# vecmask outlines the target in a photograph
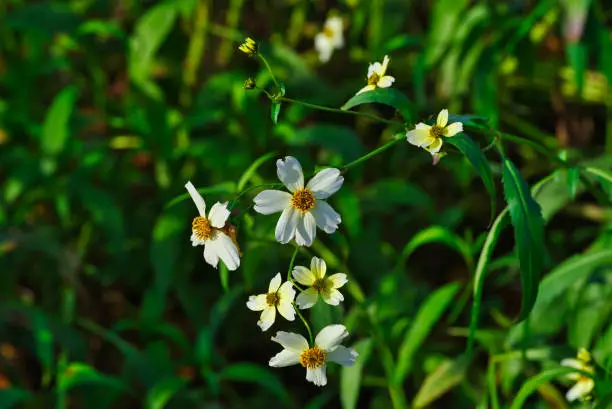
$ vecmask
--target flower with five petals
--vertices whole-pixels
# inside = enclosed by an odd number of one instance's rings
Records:
[[[326,271],[326,265],[325,261],[314,256],[311,261],[310,269],[302,266],[295,266],[292,273],[294,280],[301,284],[309,287],[298,295],[296,302],[297,306],[301,309],[309,308],[316,304],[319,296],[328,304],[336,307],[344,298],[338,289],[342,287],[347,281],[346,274],[338,273],[325,277]]]
[[[393,76],[386,75],[386,73],[390,60],[386,54],[381,65],[381,63],[377,62],[369,65],[367,79],[367,85],[357,92],[357,95],[367,91],[371,91],[377,88],[386,88],[391,87],[395,80]]]
[[[451,137],[463,131],[463,124],[460,122],[456,122],[448,124],[448,109],[443,109],[438,115],[435,124],[430,126],[423,123],[418,123],[414,130],[407,132],[406,136],[409,143],[423,148],[427,150],[433,155],[437,154],[441,149],[443,142],[443,137]]]
[[[263,332],[270,328],[274,323],[276,315],[276,309],[285,318],[290,321],[295,320],[295,312],[292,304],[296,293],[291,282],[287,281],[281,285],[281,276],[279,272],[270,282],[267,294],[261,294],[254,296],[250,296],[246,306],[253,311],[262,311],[260,319],[257,323]]]

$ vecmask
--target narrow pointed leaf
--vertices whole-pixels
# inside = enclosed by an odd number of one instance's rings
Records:
[[[274,124],[277,124],[278,118],[280,112],[281,104],[280,102],[273,102],[271,106],[271,118]]]
[[[465,377],[470,361],[466,354],[455,359],[442,362],[432,373],[427,376],[416,395],[413,402],[413,408],[418,409],[425,407],[459,384]]]
[[[505,197],[508,205],[511,221],[514,228],[516,245],[519,258],[521,272],[522,298],[520,320],[525,319],[531,311],[536,300],[540,277],[542,271],[545,251],[544,240],[544,224],[540,207],[533,198],[526,182],[514,165],[508,158],[503,158],[503,166],[502,175]]]
[[[341,108],[343,110],[348,110],[356,106],[368,103],[378,103],[391,106],[397,110],[404,118],[405,122],[412,123],[412,104],[408,98],[402,93],[392,88],[377,88],[377,89],[356,95],[349,99]]]

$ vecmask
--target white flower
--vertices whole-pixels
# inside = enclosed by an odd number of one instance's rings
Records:
[[[443,144],[442,137],[451,137],[463,131],[463,124],[460,122],[455,122],[451,124],[448,124],[448,109],[443,109],[437,116],[436,124],[430,126],[423,123],[418,123],[414,130],[407,132],[406,136],[409,143],[426,149],[433,155],[439,152]]]
[[[327,382],[326,371],[326,366],[327,362],[335,362],[344,366],[352,366],[358,354],[355,350],[339,345],[348,335],[346,328],[342,325],[328,325],[322,329],[316,337],[314,346],[309,347],[307,340],[299,334],[279,331],[271,340],[282,345],[284,349],[269,360],[270,367],[283,367],[300,364],[307,369],[306,380],[311,382],[318,386],[325,386]]]
[[[389,57],[385,55],[382,65],[379,61],[369,65],[367,79],[367,85],[357,92],[357,95],[367,91],[375,90],[377,87],[382,88],[387,88],[391,86],[395,80],[395,78],[389,75],[385,75],[390,61]]]
[[[291,193],[275,190],[264,190],[254,198],[255,211],[266,215],[282,211],[275,230],[276,239],[281,243],[286,244],[294,238],[297,244],[301,246],[310,246],[316,236],[316,226],[329,234],[335,232],[341,220],[340,216],[325,200],[341,188],[344,179],[337,168],[327,168],[320,171],[304,186],[304,176],[299,162],[293,157],[287,156],[284,160],[278,159],[277,164],[277,175],[281,181]]]
[[[334,274],[325,278],[326,270],[326,265],[325,261],[316,257],[312,257],[310,269],[302,266],[296,266],[292,273],[294,279],[299,283],[310,287],[297,296],[296,303],[300,309],[304,309],[309,308],[316,304],[319,294],[327,304],[336,306],[345,299],[338,289],[342,287],[347,281],[346,274],[340,273]]]
[[[270,282],[268,292],[269,293],[250,296],[246,306],[253,311],[262,311],[260,319],[257,323],[263,332],[271,327],[275,320],[276,310],[285,318],[290,321],[295,320],[295,312],[292,304],[296,293],[291,282],[287,281],[281,285],[281,276],[279,272]]]
[[[590,394],[594,388],[595,384],[593,379],[581,373],[571,373],[567,375],[568,378],[577,382],[566,394],[566,399],[570,402],[578,399],[583,400],[589,397]],[[582,348],[578,351],[577,359],[571,358],[564,359],[561,361],[561,365],[577,369],[584,372],[594,374],[594,367],[590,365],[591,357],[589,352],[586,349]]]
[[[193,219],[191,241],[193,246],[204,245],[204,257],[206,262],[217,269],[219,258],[222,260],[229,270],[236,270],[240,264],[239,252],[237,247],[230,237],[221,230],[224,226],[231,212],[227,208],[227,202],[223,203],[216,202],[206,216],[206,205],[204,200],[190,181],[188,181],[185,186],[196,206],[200,215]]]
[[[323,31],[317,34],[314,39],[315,43],[315,48],[319,54],[319,60],[324,63],[329,61],[334,49],[339,49],[344,46],[343,29],[343,20],[339,17],[328,17],[324,25]]]

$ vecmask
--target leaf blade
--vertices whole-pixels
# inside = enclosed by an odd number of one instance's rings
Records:
[[[348,110],[356,106],[368,103],[378,103],[390,106],[399,111],[406,123],[412,123],[413,114],[412,113],[413,110],[411,101],[402,93],[392,88],[377,88],[377,89],[358,94],[350,98],[341,108],[343,110]]]

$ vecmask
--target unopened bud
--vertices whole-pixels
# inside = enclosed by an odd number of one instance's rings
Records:
[[[246,54],[250,56],[256,55],[258,51],[258,47],[257,44],[252,38],[248,37],[243,42],[238,48],[241,51]]]
[[[244,81],[244,89],[249,90],[251,90],[256,88],[256,82],[254,78],[250,77]]]

